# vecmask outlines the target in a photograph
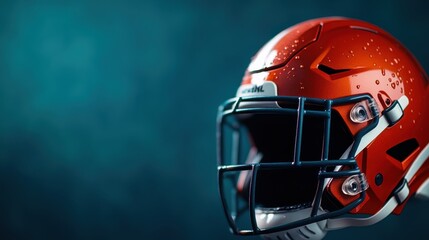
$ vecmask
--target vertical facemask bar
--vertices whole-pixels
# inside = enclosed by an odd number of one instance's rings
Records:
[[[231,202],[232,206],[228,204],[225,193],[226,189],[225,188],[225,182],[230,180],[232,184],[235,184],[234,177],[236,173],[243,171],[251,171],[253,175],[253,165],[238,165],[232,166],[218,167],[218,175],[219,189],[224,212],[227,218],[229,225],[231,231],[235,234],[245,235],[252,234],[256,233],[258,231],[245,230],[241,230],[237,224],[237,219],[243,214],[242,210],[246,210],[250,207],[246,206],[244,209],[239,209],[238,202],[238,193],[237,189],[232,190],[231,198]],[[234,173],[230,176],[226,175],[230,173]]]
[[[232,160],[231,164],[236,165],[238,164],[240,157],[240,153],[239,149],[241,136],[240,138],[240,127],[235,125],[230,125],[231,130],[233,131],[232,134],[232,140],[231,144],[232,144],[231,154],[232,154],[231,158]],[[237,190],[238,189],[235,188],[231,189],[231,198],[233,199],[230,199],[232,205],[231,208],[231,214],[233,219],[236,219],[238,215],[238,201]],[[233,178],[228,180],[232,180],[233,182],[234,175],[230,177]]]
[[[295,145],[294,154],[293,165],[297,165],[298,166],[302,163],[300,162],[301,154],[301,149],[302,135],[303,129],[304,111],[304,107],[306,98],[300,97],[302,98],[299,98],[297,114],[297,122],[295,140]]]
[[[232,164],[237,164],[239,155],[238,142],[240,139],[239,133],[240,134],[238,126],[234,126],[232,123],[227,121],[226,116],[228,115],[220,114],[217,121],[218,126],[217,126],[218,156],[218,166],[225,166],[224,153],[224,135],[225,127],[229,127],[233,131],[232,138],[232,148],[231,150]],[[225,194],[225,190],[224,187],[225,181],[233,181],[234,176],[225,176],[225,170],[218,167],[218,177],[219,191],[221,198],[223,206],[224,211],[228,221],[231,231],[235,234],[239,234],[239,231],[235,223],[235,219],[237,218],[239,213],[237,209],[237,189],[232,187],[231,197],[234,199],[230,199],[233,206],[228,206]],[[219,113],[224,112],[225,107],[219,108]]]
[[[327,101],[326,102],[326,107],[325,111],[329,114],[328,115],[324,120],[324,133],[325,133],[323,145],[323,154],[322,159],[323,161],[327,161],[328,160],[329,152],[330,135],[331,123],[331,116],[332,102],[333,101],[329,100]]]
[[[365,198],[365,191],[360,193],[360,197],[351,203],[338,210],[318,215],[317,211],[321,204],[321,199],[325,179],[345,177],[361,173],[354,159],[354,155],[356,151],[356,147],[359,143],[363,135],[372,130],[378,124],[378,113],[374,106],[370,104],[371,110],[375,117],[373,122],[355,136],[355,141],[347,159],[341,160],[334,159],[335,165],[332,165],[328,159],[329,155],[330,125],[331,111],[332,105],[341,105],[364,100],[373,101],[369,95],[361,95],[332,100],[311,99],[287,97],[242,98],[231,99],[220,108],[217,131],[219,148],[218,153],[218,177],[220,194],[225,213],[232,232],[241,235],[251,235],[269,233],[292,228],[326,219],[337,217],[348,212],[360,204]],[[311,167],[313,166],[320,167],[318,186],[313,203],[311,216],[293,223],[291,223],[267,229],[260,229],[257,224],[256,217],[256,178],[259,171],[266,171],[277,166],[281,166],[282,168]],[[239,163],[240,133],[239,122],[231,122],[224,119],[228,116],[237,113],[274,113],[283,114],[288,113],[297,114],[297,129],[295,139],[295,152],[293,162],[277,164],[258,163],[246,164]],[[234,183],[234,176],[225,176],[226,173],[242,172],[240,171],[248,171],[252,175],[249,192],[247,209],[249,210],[251,229],[245,230],[240,230],[236,221],[242,213],[237,204],[233,204],[234,209],[230,209],[225,197],[225,185],[224,181],[230,181]],[[323,117],[324,121],[324,134],[321,160],[311,162],[301,162],[300,156],[304,115],[309,116]],[[290,101],[298,103],[298,108],[292,109],[281,108],[277,109],[247,108],[239,108],[239,103],[248,101]],[[233,136],[233,144],[234,152],[232,162],[237,165],[228,165],[224,159],[224,126],[230,127],[235,136]],[[350,170],[335,172],[326,172],[327,166],[338,166],[351,166]],[[324,104],[325,110],[305,110],[304,107],[306,101],[320,106]],[[237,189],[234,189],[233,198],[239,199]]]
[[[252,170],[252,175],[250,191],[249,196],[249,208],[251,221],[252,229],[254,233],[259,232],[260,230],[257,224],[256,219],[256,215],[255,211],[256,207],[255,205],[256,197],[256,192],[255,194],[256,186],[257,175],[259,168],[260,164],[254,164]]]
[[[232,151],[233,156],[232,160],[232,164],[235,165],[239,164],[240,156],[240,146],[241,136],[240,127],[236,128],[238,129],[234,129],[232,142],[233,146],[231,151]],[[230,190],[234,192],[231,193],[231,204],[233,204],[232,208],[233,218],[236,219],[239,217],[240,213],[239,204],[238,193],[237,188],[234,188]],[[235,177],[232,183],[236,182]]]
[[[325,102],[325,111],[328,115],[324,118],[324,136],[322,152],[322,161],[328,161],[329,152],[330,134],[331,114],[332,102],[333,101],[329,100]],[[320,173],[326,172],[326,166],[322,167],[321,168],[319,174],[319,180],[316,193],[315,198],[312,205],[311,217],[312,217],[316,216],[321,204],[321,200],[325,184],[326,178],[321,178]]]
[[[232,137],[232,147],[231,151],[232,155],[232,164],[235,165],[239,163],[240,155],[240,139],[241,141],[240,132],[240,128],[239,126],[235,126],[231,129],[233,130]]]
[[[224,169],[219,168],[218,171],[218,176],[219,192],[224,211],[225,214],[231,230],[234,234],[238,234],[239,232],[236,226],[235,221],[232,214],[236,211],[234,210],[230,210],[230,209],[225,198],[225,194],[224,183],[225,179],[224,175],[225,173]]]

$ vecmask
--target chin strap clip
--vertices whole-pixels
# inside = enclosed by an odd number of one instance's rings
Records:
[[[404,114],[404,110],[403,110],[408,104],[408,98],[404,97],[403,97],[398,100],[395,100],[391,106],[384,110],[383,114],[385,117],[389,125],[388,126],[390,127],[394,125],[402,118]]]
[[[396,200],[398,205],[402,204],[407,198],[409,194],[410,190],[409,191],[408,181],[405,179],[403,179],[397,187],[393,193],[393,195],[395,199]]]
[[[333,230],[351,226],[366,226],[374,224],[380,221],[386,217],[392,212],[393,212],[396,207],[405,202],[410,192],[407,180],[403,179],[399,184],[394,191],[392,195],[384,206],[375,214],[369,217],[363,218],[348,218],[328,219],[326,230]]]

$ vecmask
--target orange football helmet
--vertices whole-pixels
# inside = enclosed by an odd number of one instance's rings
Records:
[[[327,231],[352,226],[362,226],[374,224],[393,212],[399,214],[407,201],[412,195],[429,198],[429,147],[428,77],[418,62],[404,46],[382,29],[366,22],[344,18],[334,17],[310,20],[291,27],[278,34],[263,47],[251,61],[235,97],[220,105],[218,117],[218,171],[220,195],[232,233],[243,235],[261,235],[269,239],[322,239]]]

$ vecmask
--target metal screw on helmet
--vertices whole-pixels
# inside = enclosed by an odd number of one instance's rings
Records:
[[[356,105],[352,110],[350,114],[352,120],[355,122],[361,123],[367,120],[367,113],[363,105]]]
[[[368,189],[368,184],[365,176],[363,173],[359,175],[354,175],[349,177],[344,181],[342,185],[342,189],[343,193],[350,196],[354,196]]]

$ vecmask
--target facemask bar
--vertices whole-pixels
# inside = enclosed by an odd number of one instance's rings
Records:
[[[363,136],[377,126],[379,118],[379,114],[372,98],[368,95],[357,95],[354,96],[330,100],[317,99],[300,97],[286,97],[282,96],[268,97],[240,97],[228,100],[219,109],[217,124],[218,166],[218,177],[220,194],[225,213],[231,230],[234,234],[245,235],[266,234],[286,230],[346,214],[360,204],[365,199],[365,191],[362,191],[357,199],[340,209],[318,215],[325,183],[328,179],[346,177],[362,174],[356,162],[355,155],[358,146]],[[283,169],[300,168],[308,167],[315,167],[319,168],[317,188],[312,204],[311,216],[300,220],[283,225],[265,229],[260,229],[257,224],[255,212],[256,206],[256,184],[258,172]],[[226,118],[231,115],[238,114],[284,114],[295,115],[297,119],[294,152],[294,156],[292,162],[260,163],[239,164],[240,128],[239,123],[230,123]],[[331,112],[333,106],[353,104],[353,103],[368,102],[367,108],[373,118],[371,122],[355,136],[352,146],[346,159],[328,159],[331,122]],[[304,116],[316,116],[324,120],[324,128],[322,157],[313,161],[301,161],[301,147]],[[245,209],[237,209],[236,203],[229,208],[225,193],[225,181],[235,181],[228,177],[229,173],[235,173],[248,170],[251,177],[248,205]],[[231,164],[227,164],[224,158],[224,129],[225,125],[233,130],[232,149],[233,154]],[[249,210],[251,229],[242,230],[238,228],[236,221],[246,209]],[[297,106],[297,108],[279,108],[277,103],[290,103]],[[328,167],[337,167],[340,166],[347,166],[347,170],[335,171],[326,171]],[[322,110],[306,109],[308,105],[322,106]],[[238,194],[236,189],[233,195],[237,202]],[[259,107],[256,103],[263,103],[264,107]],[[274,107],[266,107],[269,102]],[[363,181],[360,187],[365,188]]]

